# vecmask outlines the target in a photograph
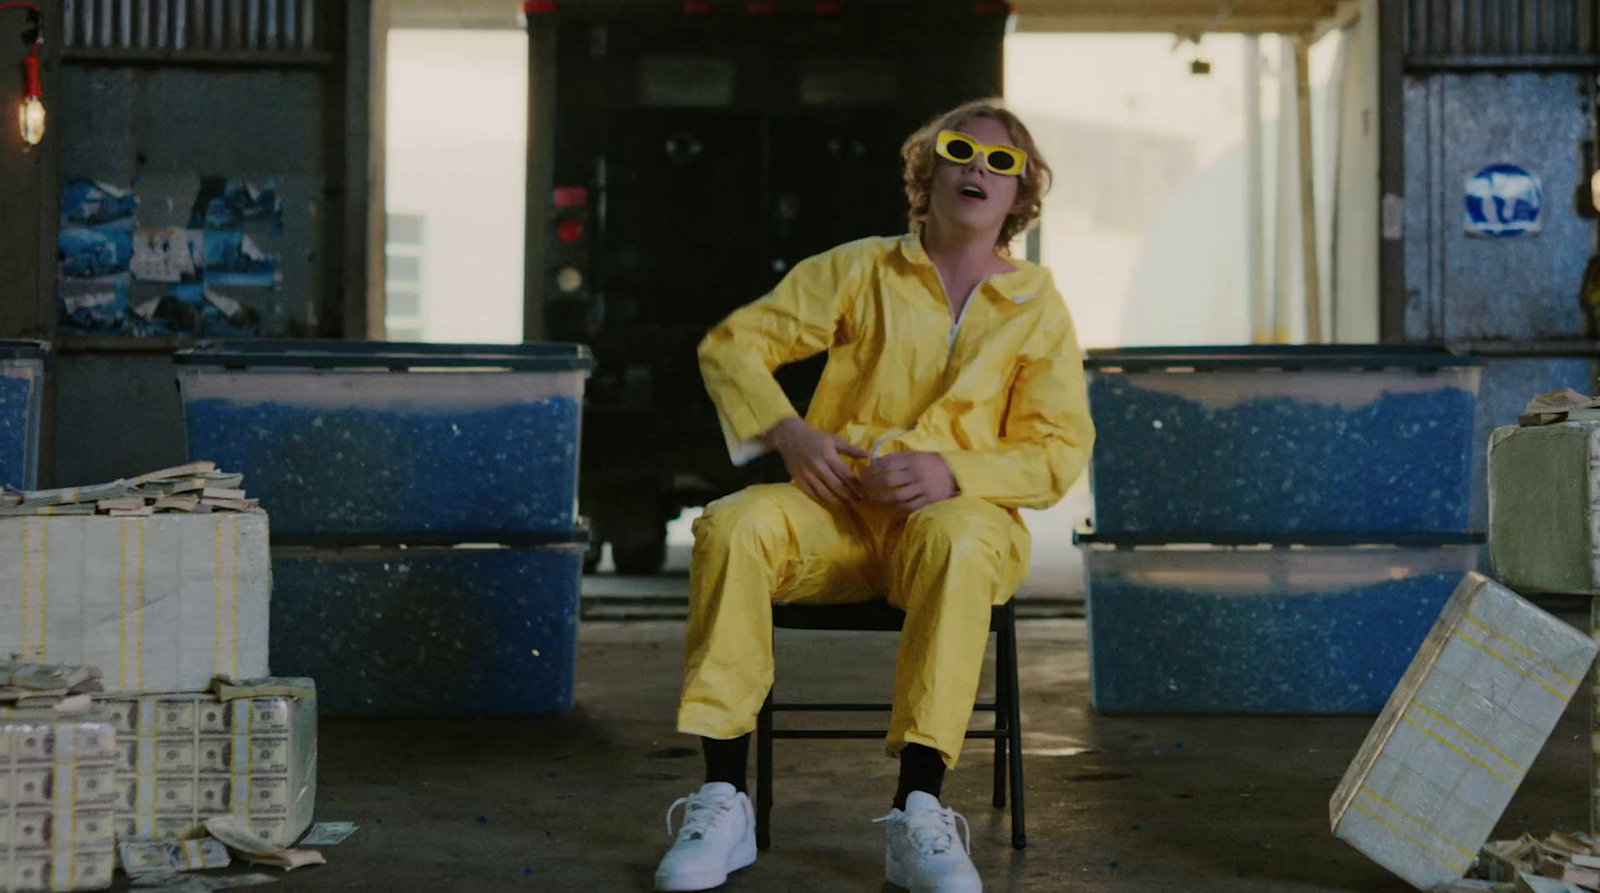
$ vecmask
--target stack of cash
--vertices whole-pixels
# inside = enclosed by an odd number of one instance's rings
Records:
[[[1478,878],[1507,885],[1507,889],[1558,892],[1600,890],[1600,856],[1592,838],[1580,832],[1554,832],[1542,841],[1527,833],[1518,839],[1485,843],[1473,872]]]
[[[241,474],[218,471],[215,462],[199,461],[105,484],[37,491],[0,491],[0,516],[75,515],[104,515],[124,517],[137,517],[163,513],[245,512],[258,508],[258,500],[247,498]]]
[[[9,718],[10,708],[53,707],[57,713],[80,712],[90,706],[90,694],[102,691],[102,672],[96,667],[39,665],[0,660],[0,719]]]
[[[110,724],[91,715],[63,716],[48,709],[0,707],[0,779],[6,779],[0,798],[0,865],[9,868],[0,878],[0,891],[54,891],[101,890],[110,886],[116,858],[114,833],[116,737]]]

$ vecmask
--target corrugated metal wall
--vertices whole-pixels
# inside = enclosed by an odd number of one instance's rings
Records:
[[[1595,130],[1592,86],[1600,65],[1596,2],[1587,0],[1395,0],[1403,21],[1386,35],[1396,100],[1403,117],[1402,164],[1386,174],[1385,190],[1403,196],[1402,294],[1386,294],[1386,301],[1399,300],[1404,341],[1450,343],[1486,355],[1477,426],[1474,527],[1486,524],[1485,449],[1492,428],[1512,424],[1530,396],[1567,387],[1592,392],[1594,351],[1578,295],[1584,267],[1594,248],[1594,221],[1580,212],[1575,198],[1592,171],[1585,152]],[[1539,179],[1543,196],[1540,230],[1517,238],[1484,238],[1467,231],[1464,200],[1467,179],[1495,162],[1519,165]]]
[[[1596,54],[1596,4],[1591,0],[1405,0],[1404,54],[1411,65],[1437,62],[1518,58],[1533,64],[1542,59],[1552,62]]]
[[[367,286],[369,191],[382,192],[370,162],[371,0],[67,0],[60,4],[60,28],[47,28],[47,40],[61,44],[58,99],[51,109],[51,146],[62,178],[86,178],[131,191],[139,198],[131,226],[137,229],[198,229],[194,211],[204,183],[236,178],[253,188],[270,186],[282,204],[281,223],[252,231],[250,238],[276,260],[277,279],[271,286],[237,287],[206,281],[203,287],[252,310],[258,335],[360,336]],[[53,482],[65,485],[108,480],[184,460],[185,440],[170,353],[211,332],[177,327],[174,337],[58,332],[53,417],[57,433]],[[126,286],[133,308],[168,294],[169,282],[134,279]]]
[[[320,3],[316,0],[64,0],[62,45],[73,48],[219,52],[317,53],[327,51],[323,18],[329,8],[338,13],[340,4]]]
[[[1582,145],[1589,135],[1589,119],[1584,107],[1584,75],[1566,72],[1526,72],[1467,73],[1450,71],[1406,78],[1406,338],[1415,341],[1533,341],[1583,338],[1587,325],[1577,294],[1591,246],[1592,222],[1578,216],[1571,198],[1588,175],[1582,168]],[[1471,235],[1463,224],[1465,182],[1478,170],[1497,161],[1522,165],[1541,180],[1544,198],[1541,231],[1521,238],[1493,239]]]

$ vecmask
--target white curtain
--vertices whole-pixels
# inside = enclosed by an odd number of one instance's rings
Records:
[[[1333,340],[1349,343],[1375,343],[1379,338],[1378,255],[1380,231],[1378,82],[1378,0],[1362,0],[1359,19],[1344,31],[1344,66],[1332,83],[1338,103],[1337,162],[1335,171],[1332,279]]]
[[[1277,76],[1278,104],[1274,190],[1274,222],[1267,235],[1273,264],[1272,285],[1266,329],[1274,342],[1299,344],[1305,337],[1304,312],[1304,293],[1301,260],[1302,246],[1302,219],[1299,171],[1297,71],[1295,48],[1299,38],[1283,35],[1278,38],[1279,48]]]

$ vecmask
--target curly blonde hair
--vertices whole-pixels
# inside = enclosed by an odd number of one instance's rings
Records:
[[[1043,197],[1050,186],[1052,174],[1029,130],[1015,114],[1004,107],[998,99],[981,99],[968,102],[933,118],[911,135],[902,146],[905,190],[909,205],[909,224],[914,231],[920,229],[929,214],[932,184],[938,159],[936,145],[938,134],[945,130],[960,130],[971,121],[984,118],[997,121],[1006,128],[1014,145],[1028,154],[1027,165],[1019,179],[1015,210],[1008,214],[997,238],[997,245],[1004,247],[1033,224],[1040,215]]]

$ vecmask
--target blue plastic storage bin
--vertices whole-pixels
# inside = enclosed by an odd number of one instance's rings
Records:
[[[1091,536],[1085,544],[1092,704],[1101,713],[1204,714],[1374,714],[1380,711],[1462,576],[1477,567],[1480,548],[1466,535],[1450,545],[1285,547],[1189,545],[1129,546]]]
[[[270,664],[274,674],[316,678],[322,714],[338,716],[544,715],[565,713],[573,703],[580,584],[585,540],[541,546],[316,549],[309,546],[273,549],[274,588],[270,620]]]
[[[570,531],[575,526],[581,409],[585,380],[594,362],[586,346],[561,344],[465,345],[253,340],[204,343],[176,354],[190,455],[245,474],[245,486],[272,515],[275,543],[320,543],[366,536],[369,542],[498,542],[502,535]]]
[[[1269,347],[1162,348],[1091,351],[1087,363],[1091,411],[1099,433],[1090,470],[1098,532],[1161,534],[1172,540],[1205,540],[1207,534],[1450,533],[1470,530],[1474,418],[1480,361],[1423,346],[1273,346]]]
[[[44,367],[50,346],[45,342],[0,340],[0,486],[15,489],[34,489],[37,485],[37,475]]]

